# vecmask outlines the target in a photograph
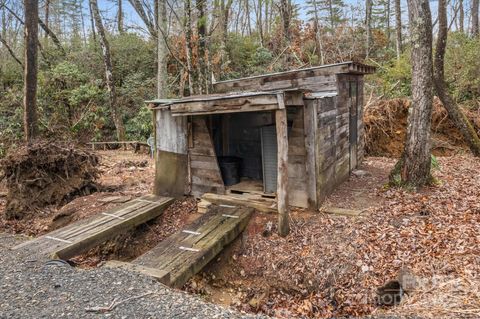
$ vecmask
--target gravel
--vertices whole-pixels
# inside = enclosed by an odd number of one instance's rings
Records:
[[[206,302],[198,297],[165,287],[149,277],[120,269],[100,268],[89,270],[78,269],[59,263],[46,264],[47,260],[23,252],[13,251],[9,248],[26,240],[24,237],[0,233],[0,319],[9,318],[105,318],[154,318],[197,319],[206,318],[210,319],[221,318],[266,318],[263,316],[246,314]],[[396,317],[379,315],[376,319],[399,319]],[[117,303],[112,309],[104,311],[115,302]],[[373,316],[364,317],[374,319]]]
[[[10,235],[0,234],[0,318],[158,318],[259,318],[261,317],[243,314],[236,311],[208,303],[195,296],[167,288],[148,277],[119,269],[98,268],[90,270],[85,270],[73,268],[67,265],[45,265],[46,260],[8,249],[26,239]],[[113,309],[103,312],[97,307],[109,307],[115,300],[118,304]]]

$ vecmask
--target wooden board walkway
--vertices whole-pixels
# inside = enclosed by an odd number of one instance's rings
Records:
[[[139,266],[142,273],[149,274],[149,269],[153,270],[151,275],[167,285],[178,288],[184,285],[190,277],[197,273],[221,251],[224,247],[235,239],[245,228],[254,209],[246,207],[219,205],[211,205],[206,213],[189,225],[183,230],[167,238],[154,248],[132,262],[133,266],[128,268],[135,270],[135,266]]]
[[[250,207],[262,212],[269,213],[277,213],[277,204],[276,199],[269,196],[258,194],[251,193],[237,194],[226,194],[226,195],[210,193],[205,193],[201,198],[204,202],[200,204],[203,207],[208,207],[209,203],[229,205],[234,205]]]
[[[37,238],[14,247],[14,250],[21,249],[25,249],[34,253],[55,258],[68,259],[87,251],[95,246],[150,220],[155,218],[162,214],[165,209],[173,202],[173,198],[169,198],[152,195],[148,195],[132,200],[122,205],[98,214],[84,220],[80,220],[69,225]]]

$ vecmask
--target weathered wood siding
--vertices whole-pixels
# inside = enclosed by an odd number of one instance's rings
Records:
[[[256,78],[252,78],[233,81],[215,83],[213,86],[216,93],[222,93],[240,91],[248,91],[252,90],[259,91],[269,91],[295,89],[316,92],[336,92],[336,75],[330,71],[322,70],[317,70],[316,72],[290,73],[267,76]]]
[[[364,156],[363,109],[363,76],[351,74],[339,74],[337,82],[338,92],[336,97],[330,97],[315,99],[308,102],[316,105],[315,159],[316,158],[315,168],[317,180],[316,183],[317,205],[320,205],[323,201],[335,188],[339,184],[348,179],[350,172],[353,168],[351,163],[359,165]],[[350,144],[350,114],[352,106],[355,107],[355,102],[357,106],[357,119],[356,123],[357,127],[356,145]],[[350,93],[350,86],[352,82],[356,83],[356,98],[353,98]],[[351,161],[350,154],[356,154],[356,161]],[[356,152],[351,152],[352,147],[356,147]]]
[[[376,70],[374,67],[352,62],[345,62],[336,64],[313,67],[305,69],[288,71],[262,75],[214,83],[213,88],[214,92],[221,93],[250,90],[259,91],[266,91],[286,89],[297,89],[315,92],[335,91],[335,74],[346,73],[355,74],[372,73]]]
[[[190,133],[189,154],[191,194],[198,197],[205,193],[210,192],[221,194],[225,194],[225,188],[219,167],[211,136],[206,125],[206,118],[203,116],[194,116],[192,119]]]
[[[357,115],[357,130],[356,161],[357,165],[360,164],[363,159],[364,155],[364,129],[363,120],[364,96],[363,92],[364,86],[364,82],[363,75],[349,74],[337,74],[338,95],[338,99],[337,101],[338,105],[343,105],[348,108],[352,108],[352,103],[356,103]],[[350,85],[355,83],[356,87],[356,98],[352,98],[350,95]],[[349,168],[354,170],[354,167]]]
[[[320,204],[333,189],[335,182],[336,147],[335,141],[337,109],[336,108],[336,97],[329,98],[317,99],[311,101],[316,105],[317,118],[315,150],[316,163],[317,191],[317,203]]]
[[[349,177],[349,139],[348,133],[349,117],[348,106],[338,104],[339,96],[335,97],[323,98],[314,100],[317,106],[317,116],[316,151],[317,164],[316,162],[317,189],[317,203],[321,204],[326,197],[332,192],[335,187]]]
[[[364,76],[357,76],[358,90],[358,141],[357,160],[359,164],[363,161],[365,153],[364,154],[365,146],[365,130],[363,118],[364,112]]]
[[[304,118],[304,109],[297,107],[287,107],[287,118],[291,125],[288,134],[288,188],[289,204],[298,207],[308,207],[307,177],[306,176],[306,152],[305,141]]]

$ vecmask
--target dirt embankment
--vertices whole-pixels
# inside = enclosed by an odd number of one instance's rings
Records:
[[[0,163],[1,177],[5,179],[7,188],[5,215],[6,219],[22,219],[27,215],[36,212],[40,209],[52,204],[58,205],[66,202],[79,195],[87,195],[97,190],[96,179],[99,173],[98,168],[99,158],[91,152],[68,145],[43,141],[27,146],[23,146],[10,152]]]
[[[394,99],[390,100],[381,100],[366,105],[364,115],[366,147],[367,154],[371,156],[381,156],[398,157],[402,152],[406,134],[408,111],[411,101],[404,99]],[[446,110],[436,97],[433,104],[432,121],[432,150],[435,155],[453,155],[467,148],[462,136],[449,118]],[[480,134],[480,113],[465,109],[463,110],[474,126],[478,134]]]

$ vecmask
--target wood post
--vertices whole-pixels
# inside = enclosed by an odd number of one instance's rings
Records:
[[[284,103],[284,99],[282,93],[277,96],[278,97],[279,109],[275,111],[278,154],[277,166],[278,164],[277,185],[277,203],[279,216],[278,219],[278,232],[280,236],[284,237],[288,235],[290,230],[289,225],[289,216],[288,195],[287,191],[288,187],[288,137],[287,114]]]
[[[313,210],[317,210],[317,206],[316,171],[315,150],[316,144],[316,139],[315,135],[317,122],[316,117],[316,105],[317,105],[315,100],[306,100],[304,108],[304,130],[305,138],[306,160],[305,164],[306,168],[306,178],[308,199],[308,203],[309,209]]]

